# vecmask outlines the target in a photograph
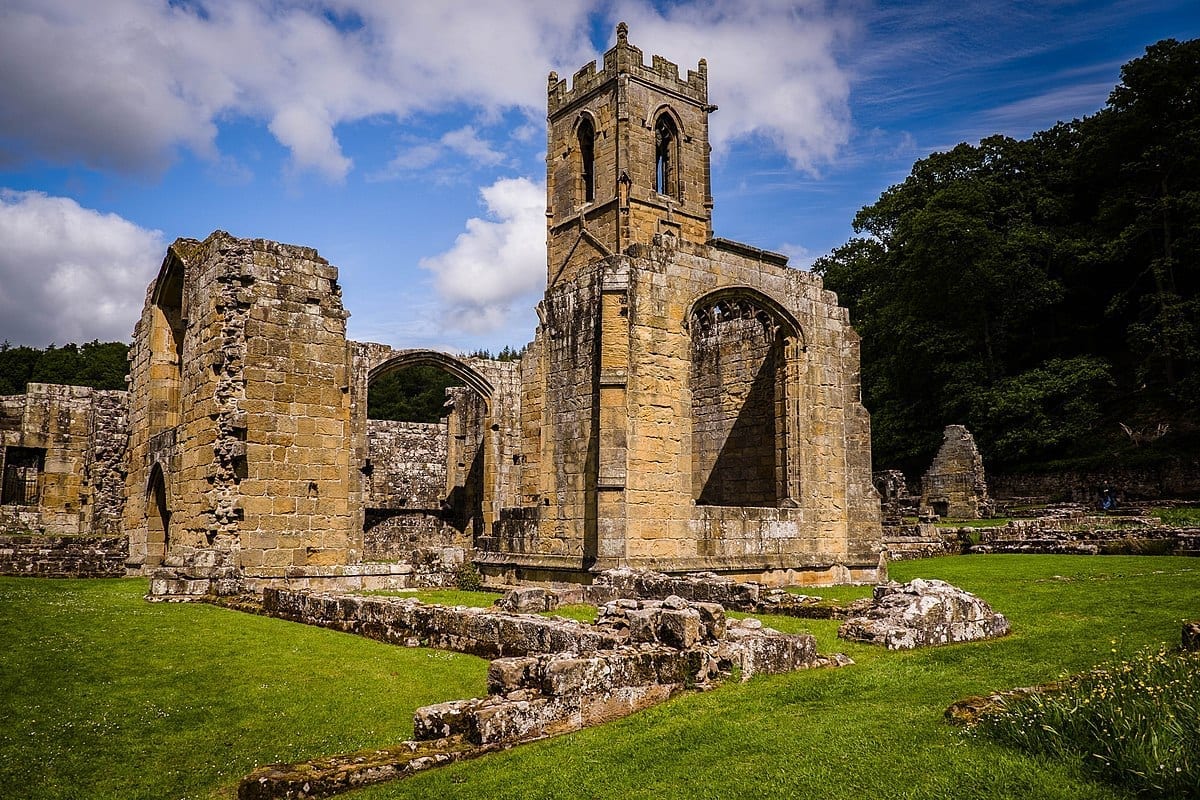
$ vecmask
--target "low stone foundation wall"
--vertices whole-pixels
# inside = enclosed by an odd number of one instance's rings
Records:
[[[15,576],[70,578],[124,577],[126,573],[125,563],[128,555],[128,539],[124,537],[98,537],[84,536],[72,537],[5,535],[0,537],[0,575]]]
[[[414,740],[391,748],[298,764],[272,765],[255,770],[240,783],[239,800],[323,797],[506,747],[617,719],[663,701],[686,688],[705,688],[737,671],[742,677],[851,663],[844,656],[820,657],[812,636],[780,634],[751,619],[728,622],[722,607],[713,603],[690,603],[677,595],[661,600],[617,599],[602,607],[595,625],[509,613],[496,609],[429,606],[412,599],[317,595],[268,589],[261,608],[265,613],[407,644],[427,644],[469,653],[503,653],[488,666],[488,697],[452,701],[418,709],[414,716]]]
[[[959,554],[965,551],[956,530],[943,530],[929,523],[885,525],[883,529],[883,540],[889,561],[900,561]]]
[[[739,582],[717,574],[704,572],[684,575],[669,575],[652,571],[621,568],[600,573],[591,585],[556,588],[535,587],[519,587],[511,590],[497,603],[505,610],[517,612],[552,611],[562,605],[581,603],[602,606],[617,599],[662,600],[671,596],[682,598],[693,604],[718,604],[724,608],[747,613],[770,614],[813,619],[826,619],[845,615],[853,610],[825,602],[818,596],[802,595],[768,587],[756,582]]]
[[[969,553],[1022,553],[1100,555],[1200,555],[1200,529],[1163,527],[1145,524],[1135,526],[1123,524],[1120,528],[1106,527],[1102,517],[1098,522],[1060,524],[1051,520],[1013,520],[1006,526],[994,528],[963,529],[959,532],[972,539],[964,550]]]
[[[620,641],[611,633],[565,620],[502,612],[496,609],[428,605],[412,598],[371,597],[318,594],[267,587],[263,590],[262,610],[268,615],[356,634],[401,645],[434,647],[490,658],[561,652],[589,653],[616,646]]]

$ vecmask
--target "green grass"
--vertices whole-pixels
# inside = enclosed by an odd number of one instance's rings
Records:
[[[835,639],[838,621],[762,617],[773,628],[814,633],[822,652],[846,651],[855,666],[757,678],[702,694],[688,694],[623,720],[347,795],[355,800],[390,798],[833,798],[1123,798],[1075,763],[1050,760],[965,734],[942,721],[945,707],[966,696],[1045,682],[1179,639],[1181,620],[1200,616],[1200,560],[1164,557],[1079,557],[991,555],[895,563],[890,568],[895,579],[942,578],[981,595],[1012,620],[1015,633],[1001,640],[896,654]],[[425,703],[483,693],[484,661],[451,654],[395,648],[355,637],[205,606],[144,604],[144,581],[45,581],[0,579],[0,798],[204,798],[260,763],[312,757],[399,741],[410,733],[412,708]],[[810,591],[839,601],[869,594],[869,586]]]
[[[609,725],[534,744],[353,794],[354,800],[394,798],[732,798],[818,797],[823,798],[1123,798],[1121,791],[1098,782],[1076,764],[1051,761],[967,735],[943,722],[944,708],[961,697],[1057,679],[1065,673],[1083,671],[1114,654],[1132,654],[1144,646],[1178,642],[1181,619],[1200,616],[1200,562],[1182,558],[1014,556],[998,555],[947,558],[892,564],[895,579],[941,578],[980,594],[1011,618],[1016,633],[1000,640],[896,654],[835,639],[838,621],[763,617],[765,623],[780,630],[813,632],[823,652],[844,651],[858,662],[850,667],[766,677],[700,694],[688,695]]]
[[[490,607],[503,595],[499,593],[486,591],[467,591],[459,589],[421,589],[417,590],[380,590],[363,592],[364,595],[409,598],[414,598],[426,603],[450,606]]]
[[[558,608],[552,611],[542,612],[542,616],[551,617],[558,616],[579,622],[590,623],[595,622],[599,609],[595,606],[587,604],[570,604]]]
[[[1148,649],[1124,660],[1107,664],[1075,679],[1064,690],[1010,698],[998,709],[985,713],[979,721],[979,732],[996,740],[1035,754],[1044,754],[1058,760],[1078,761],[1113,783],[1147,796],[1181,798],[1194,797],[1200,788],[1200,654]]]
[[[1150,511],[1151,516],[1157,517],[1163,524],[1176,527],[1200,527],[1200,508],[1194,507],[1177,507],[1173,508],[1155,508]]]
[[[196,604],[151,604],[144,601],[145,580],[62,581],[0,578],[0,798],[72,798],[205,798],[220,787],[234,783],[258,764],[295,760],[396,742],[412,736],[412,710],[428,703],[479,695],[485,690],[486,661],[460,654],[395,647],[350,635]]]

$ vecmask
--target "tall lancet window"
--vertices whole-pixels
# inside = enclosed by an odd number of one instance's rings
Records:
[[[580,194],[583,202],[593,202],[595,198],[595,180],[594,157],[595,130],[591,120],[585,116],[580,123],[577,130],[578,144],[581,162],[580,178],[581,182],[581,190]]]
[[[678,163],[678,132],[672,118],[667,114],[661,114],[655,126],[655,190],[660,194],[679,197]]]

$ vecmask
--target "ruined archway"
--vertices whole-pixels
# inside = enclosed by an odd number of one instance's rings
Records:
[[[801,330],[794,317],[773,299],[749,287],[731,287],[707,294],[694,302],[685,323],[691,335],[689,385],[691,392],[693,498],[698,505],[771,507],[789,504],[798,494],[796,471],[792,466],[796,427],[794,387],[798,360],[804,348]]]
[[[392,351],[372,365],[367,376],[367,408],[385,408],[373,395],[379,385],[395,378],[403,378],[402,386],[424,388],[422,404],[391,403],[392,408],[424,408],[420,418],[367,413],[368,460],[364,522],[364,557],[368,560],[417,562],[430,551],[454,547],[468,548],[489,525],[485,513],[485,471],[490,401],[493,389],[491,382],[467,362],[436,350]],[[437,404],[430,406],[430,394],[437,394]],[[439,383],[429,373],[434,373],[442,379]]]
[[[145,567],[158,566],[165,561],[170,545],[170,524],[171,514],[168,501],[164,472],[160,464],[155,463],[151,469],[146,492],[146,509],[147,531]]]

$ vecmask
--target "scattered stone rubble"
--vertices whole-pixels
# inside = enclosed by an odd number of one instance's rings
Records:
[[[1200,651],[1200,620],[1193,620],[1191,621],[1185,621],[1182,628],[1182,649],[1190,651]]]
[[[913,649],[917,647],[990,639],[1006,635],[1010,632],[1009,622],[1004,616],[993,611],[989,605],[977,597],[944,581],[916,579],[904,585],[890,584],[875,587],[873,604],[866,614],[850,619],[839,628],[838,636],[845,639],[883,645],[890,650]]]
[[[780,589],[770,588],[756,582],[740,582],[709,572],[668,575],[654,571],[619,568],[600,572],[591,585],[562,588],[518,587],[509,590],[496,604],[504,610],[520,612],[537,612],[552,611],[566,604],[581,603],[602,606],[618,599],[663,600],[673,595],[695,603],[716,603],[724,608],[741,612],[824,619],[847,615],[847,609],[824,601],[819,596],[796,594]],[[886,563],[881,563],[879,570],[886,575]]]
[[[242,800],[283,797],[321,797],[511,745],[573,731],[621,717],[661,702],[684,689],[705,688],[736,673],[744,681],[757,674],[777,674],[808,668],[850,664],[846,656],[820,657],[812,636],[780,633],[753,619],[729,621],[721,604],[689,601],[674,594],[661,600],[615,599],[601,606],[595,625],[493,609],[425,605],[414,599],[321,595],[267,588],[260,609],[267,614],[410,645],[426,645],[493,658],[488,671],[488,696],[419,708],[414,715],[414,741],[383,750],[324,759],[302,765],[276,765],[260,768],[243,780],[238,795]],[[536,592],[524,590],[516,596],[527,606],[535,605]],[[542,605],[552,593],[542,593]]]

